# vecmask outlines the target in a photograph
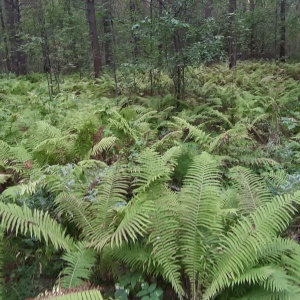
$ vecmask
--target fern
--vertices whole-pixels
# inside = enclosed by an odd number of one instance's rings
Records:
[[[91,290],[79,291],[71,291],[62,295],[62,292],[54,293],[45,293],[44,292],[45,296],[39,296],[34,299],[47,299],[66,300],[103,300],[103,298],[99,290],[95,289],[89,289]]]
[[[84,282],[90,278],[92,272],[92,268],[96,261],[95,253],[91,249],[87,249],[83,244],[76,245],[76,250],[65,254],[61,258],[69,264],[62,272],[61,284],[62,288],[67,288],[76,287],[84,284]]]
[[[224,240],[224,252],[219,256],[215,266],[212,271],[214,278],[211,284],[207,290],[204,299],[210,299],[231,283],[231,279],[242,275],[248,267],[258,263],[257,256],[252,254],[259,253],[263,253],[264,246],[271,242],[274,237],[280,232],[286,228],[292,216],[291,212],[295,212],[295,207],[292,202],[300,202],[300,194],[293,196],[278,196],[271,202],[259,208],[253,213],[248,216],[243,218],[232,230]]]
[[[184,206],[180,216],[180,222],[181,228],[180,236],[181,252],[183,256],[182,261],[186,273],[190,279],[192,297],[198,293],[198,282],[204,281],[205,271],[205,262],[199,258],[207,256],[210,250],[206,242],[210,241],[214,244],[214,240],[219,238],[221,231],[221,222],[218,204],[219,192],[220,185],[219,178],[219,172],[216,161],[206,153],[201,154],[203,155],[195,157],[195,158],[186,176],[179,198],[180,203]]]
[[[73,241],[56,221],[50,218],[49,214],[46,212],[44,213],[35,209],[32,212],[27,206],[20,207],[14,204],[5,204],[0,201],[0,214],[2,218],[1,221],[2,226],[8,230],[13,230],[16,234],[20,233],[24,235],[28,234],[32,237],[34,237],[40,240],[44,239],[47,244],[50,240],[56,249],[63,248],[61,249],[71,250],[73,247]]]
[[[260,181],[260,177],[254,174],[249,170],[245,168],[239,167],[235,167],[230,170],[229,176],[236,184],[236,188],[238,192],[239,201],[239,205],[242,213],[246,213],[247,214],[255,211],[257,208],[271,200],[271,194],[267,190],[266,186]]]
[[[101,140],[98,144],[94,146],[91,152],[91,156],[92,154],[93,156],[100,153],[104,151],[107,151],[114,146],[114,145],[118,139],[116,137],[112,136],[111,137],[107,137],[102,139]]]

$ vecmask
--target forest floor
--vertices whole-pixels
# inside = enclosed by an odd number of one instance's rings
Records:
[[[51,167],[60,166],[65,173],[64,184],[68,184],[69,169],[75,165],[82,166],[93,161],[111,166],[118,164],[132,166],[141,151],[150,148],[162,153],[179,144],[184,148],[169,184],[174,191],[180,190],[184,177],[193,157],[205,151],[224,160],[223,168],[240,165],[250,168],[258,174],[268,171],[284,170],[287,174],[286,181],[280,186],[282,192],[299,190],[300,183],[300,64],[277,64],[262,62],[247,62],[239,64],[232,72],[224,65],[203,66],[186,70],[184,99],[175,99],[173,95],[173,81],[167,74],[157,72],[151,87],[148,75],[123,72],[117,74],[117,84],[108,74],[98,79],[80,78],[76,75],[61,77],[60,86],[53,86],[55,94],[50,96],[46,76],[38,74],[32,74],[22,77],[2,74],[0,84],[0,188],[2,201],[27,205],[54,214],[54,193],[27,183],[39,182],[42,172]],[[7,232],[7,242],[4,246],[5,254],[4,275],[6,282],[7,300],[23,299],[36,295],[53,283],[63,265],[59,254],[54,249],[29,237],[15,237]],[[290,227],[290,234],[298,239],[297,227]],[[104,275],[97,273],[96,279]]]

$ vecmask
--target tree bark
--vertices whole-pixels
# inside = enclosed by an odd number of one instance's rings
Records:
[[[9,35],[10,46],[11,56],[11,65],[12,71],[18,75],[23,75],[27,73],[26,62],[26,57],[24,51],[22,50],[22,46],[23,42],[20,36],[20,11],[19,0],[4,0],[5,7],[7,14],[7,19]]]
[[[229,69],[231,69],[235,67],[236,65],[236,45],[234,29],[234,24],[235,16],[234,16],[236,9],[236,0],[229,0],[229,37],[228,35],[229,43]]]
[[[5,52],[5,56],[7,71],[9,72],[13,71],[11,69],[10,57],[9,55],[8,42],[5,27],[4,17],[3,16],[2,3],[0,3],[0,17],[1,25],[3,33],[3,37]]]
[[[255,57],[255,23],[254,16],[255,4],[255,0],[249,0],[249,7],[251,15],[250,35],[249,47],[250,53],[250,57],[253,58]]]
[[[105,64],[110,67],[113,66],[114,62],[113,52],[113,48],[112,43],[113,45],[112,25],[113,25],[111,7],[110,0],[103,0],[102,2],[104,11],[103,20],[103,26],[105,38],[104,36],[105,59]]]
[[[213,0],[206,0],[205,5],[204,11],[205,13],[205,19],[211,18],[212,17],[213,5]]]
[[[286,26],[285,22],[286,16],[286,0],[281,0],[280,5],[280,20],[281,24],[280,31],[280,50],[279,55],[280,61],[285,62],[286,60]]]
[[[94,67],[94,74],[95,78],[98,78],[101,74],[102,69],[101,62],[101,56],[100,45],[99,41],[97,28],[96,23],[95,0],[87,0],[87,19],[89,27],[89,31],[92,47],[92,52]]]
[[[131,30],[132,34],[131,38],[132,36],[133,49],[132,53],[133,55],[133,59],[136,64],[138,56],[139,53],[138,38],[135,33],[133,28],[132,30]],[[137,20],[136,19],[136,5],[135,0],[130,0],[129,7],[130,15],[130,19],[133,26],[135,24]]]

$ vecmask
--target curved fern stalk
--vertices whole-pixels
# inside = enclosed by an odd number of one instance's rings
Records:
[[[111,247],[117,246],[118,248],[124,242],[132,241],[136,241],[139,236],[143,237],[147,231],[151,223],[150,216],[154,209],[153,201],[141,197],[137,197],[132,199],[122,211],[123,216],[119,224],[111,236]],[[97,249],[102,247],[96,246]]]
[[[262,183],[261,178],[248,169],[241,167],[235,167],[230,169],[229,176],[233,180],[235,189],[238,191],[238,195],[239,205],[242,214],[248,214],[253,212],[260,206],[265,204],[270,201],[272,197],[271,193],[267,190],[266,186]]]
[[[198,293],[199,283],[205,282],[205,277],[210,268],[205,258],[211,256],[210,249],[214,243],[218,243],[220,237],[222,232],[222,219],[220,211],[220,207],[221,203],[219,195],[220,187],[220,176],[217,163],[207,152],[195,158],[187,174],[179,196],[179,201],[183,207],[180,212],[180,240],[182,257],[182,261],[185,271],[189,278],[191,286],[191,295],[192,299],[196,299]]]
[[[160,140],[154,143],[151,147],[152,149],[156,150],[164,146],[172,144],[170,145],[172,145],[177,142],[179,142],[183,135],[183,131],[181,130],[176,130],[178,131],[173,131],[167,134]]]
[[[210,153],[215,151],[221,146],[224,144],[235,141],[235,143],[239,143],[241,146],[244,142],[244,140],[252,140],[252,139],[248,134],[247,127],[242,123],[236,123],[234,127],[219,135],[212,140],[209,146],[209,151]]]
[[[96,259],[94,251],[86,248],[84,244],[80,243],[81,244],[76,245],[76,250],[74,251],[65,253],[61,258],[69,264],[61,273],[62,277],[60,281],[63,289],[68,288],[77,287],[84,284],[84,281],[87,281],[90,277],[92,273],[92,268],[96,261]]]
[[[98,144],[97,144],[92,148],[91,155],[96,155],[102,152],[110,150],[115,144],[118,139],[114,136],[109,136],[111,137],[106,137],[102,138]]]
[[[81,235],[84,236],[86,231],[93,231],[94,229],[93,225],[92,220],[96,218],[95,213],[93,209],[92,204],[88,202],[83,200],[83,194],[79,193],[62,192],[56,197],[54,202],[57,206],[56,211],[58,216],[65,214],[70,222],[75,223],[81,231]]]
[[[68,251],[72,249],[74,245],[73,241],[70,237],[66,235],[66,231],[54,220],[49,216],[48,212],[44,212],[36,210],[37,209],[31,210],[25,206],[21,207],[17,205],[13,204],[5,204],[0,201],[0,208],[1,224],[6,230],[15,231],[16,235],[20,233],[24,235],[28,234],[32,237],[34,237],[40,240],[44,239],[47,244],[50,240],[56,249],[64,249]]]
[[[204,299],[213,299],[219,293],[230,285],[231,279],[241,276],[248,268],[257,264],[259,258],[266,260],[271,258],[274,259],[274,256],[267,251],[264,253],[267,245],[272,243],[277,234],[283,231],[287,226],[291,220],[293,214],[296,210],[294,203],[300,203],[300,193],[293,195],[277,196],[270,202],[260,207],[253,213],[241,220],[223,240],[223,252],[218,258],[212,272],[213,279],[205,294]]]
[[[109,124],[113,127],[120,130],[126,134],[130,137],[135,141],[138,141],[138,133],[134,130],[131,127],[127,120],[121,116],[121,114],[115,110],[112,110],[110,113],[111,117],[108,120]]]
[[[153,110],[149,111],[145,113],[137,119],[135,120],[135,124],[137,125],[143,122],[145,122],[153,117],[155,117],[157,115],[157,111],[156,110]]]
[[[205,146],[205,145],[209,144],[211,137],[208,135],[203,131],[195,126],[188,123],[188,122],[181,118],[177,117],[173,117],[174,122],[183,130],[186,129],[189,131],[188,135],[185,140],[192,138],[198,143]]]

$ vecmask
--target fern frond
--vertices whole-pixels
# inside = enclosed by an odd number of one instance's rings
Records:
[[[62,192],[56,197],[54,202],[57,206],[56,211],[59,217],[60,215],[65,214],[70,222],[74,222],[78,227],[78,228],[82,230],[82,235],[84,235],[85,231],[93,231],[94,229],[92,221],[95,217],[95,211],[91,208],[92,204],[88,202],[83,200],[83,196],[81,193],[69,192]]]
[[[190,138],[193,138],[195,141],[196,142],[202,145],[207,145],[210,141],[210,136],[208,135],[203,131],[195,126],[190,124],[186,121],[185,120],[178,117],[173,117],[173,119],[180,129],[187,129],[189,132],[187,138],[186,136],[186,140]]]
[[[47,244],[50,240],[56,249],[61,248],[67,250],[71,250],[73,247],[73,241],[70,237],[66,235],[66,231],[54,220],[49,216],[48,212],[44,212],[36,210],[37,209],[31,210],[25,206],[21,207],[17,205],[13,204],[5,204],[0,201],[0,214],[2,218],[1,221],[2,226],[8,230],[17,232],[16,234],[20,233],[24,235],[28,234],[32,237],[34,237],[40,240],[44,239]]]
[[[136,241],[139,236],[144,236],[150,223],[151,225],[150,216],[151,213],[154,209],[153,202],[147,199],[146,200],[141,198],[135,198],[130,201],[121,213],[125,214],[120,223],[114,232],[111,237],[111,246],[113,247],[114,245],[119,246],[125,241],[128,242],[129,240]],[[98,245],[96,248],[100,248]]]
[[[174,163],[174,159],[179,156],[180,152],[179,148],[175,147],[168,150],[163,158],[156,152],[150,148],[145,149],[140,155],[137,160],[138,164],[139,165],[134,168],[133,173],[135,179],[134,183],[136,186],[135,192],[141,191],[145,191],[150,185],[159,180],[164,180],[162,181],[168,180],[170,175],[172,171],[172,166]]]
[[[119,138],[113,137],[115,136],[111,136],[109,137],[105,137],[101,139],[101,141],[92,148],[91,155],[95,155],[100,153],[104,151],[108,151],[109,149],[113,147],[118,139]]]
[[[255,267],[245,271],[242,275],[238,277],[233,279],[230,283],[231,288],[237,285],[247,284],[251,286],[255,285],[259,285],[270,291],[274,293],[279,292],[286,291],[284,292],[289,292],[291,285],[290,279],[286,272],[282,268],[278,266],[268,265],[267,266]]]
[[[178,130],[176,131],[172,131],[167,134],[160,140],[154,143],[151,147],[152,148],[155,150],[156,150],[166,145],[170,144],[174,144],[174,142],[179,142],[183,135],[183,131],[182,130]]]
[[[178,294],[179,298],[183,298],[184,292],[181,281],[180,266],[180,257],[178,241],[178,237],[180,233],[179,211],[180,206],[177,200],[177,195],[164,187],[160,187],[152,190],[151,194],[154,195],[150,198],[154,199],[155,210],[152,214],[151,220],[152,222],[150,230],[149,241],[153,246],[152,254],[155,260],[158,262],[162,269],[161,274],[168,282],[170,282],[175,292]]]
[[[111,112],[111,116],[108,120],[111,126],[123,132],[129,136],[135,141],[137,141],[138,140],[137,133],[135,130],[133,130],[127,120],[121,116],[122,115],[115,110],[112,110]]]
[[[180,215],[180,224],[182,229],[180,233],[182,249],[181,249],[183,257],[182,261],[185,267],[185,271],[189,277],[193,295],[198,292],[197,282],[201,282],[203,278],[206,268],[203,264],[205,262],[199,258],[207,255],[210,250],[206,243],[214,243],[214,239],[218,240],[221,230],[220,197],[219,198],[220,184],[220,177],[217,161],[205,152],[201,156],[196,156],[186,176],[179,196],[179,200],[183,208]]]
[[[230,284],[230,277],[234,278],[242,275],[245,270],[250,266],[255,265],[258,261],[257,253],[262,253],[266,246],[271,243],[278,233],[283,231],[291,220],[293,214],[296,210],[295,203],[300,203],[300,193],[293,195],[277,196],[271,201],[260,207],[253,213],[246,217],[243,217],[241,221],[235,225],[225,238],[223,244],[224,251],[219,257],[213,270],[214,278],[211,284],[205,294],[205,299],[209,299],[218,293],[222,289]],[[265,253],[271,256],[273,254]],[[229,278],[228,274],[231,274]]]
[[[270,201],[272,195],[268,191],[265,185],[262,183],[261,178],[248,169],[241,167],[235,167],[230,169],[229,176],[235,184],[234,187],[238,190],[239,205],[242,213],[246,213],[246,214],[254,212],[257,208],[266,203]]]
[[[46,295],[49,293],[45,293],[45,297],[41,296],[40,297],[34,299],[41,299],[39,300],[45,299],[49,299],[49,300],[53,299],[58,300],[103,300],[103,298],[99,290],[95,289],[89,289],[91,290],[81,291],[71,291],[63,295],[60,295],[64,292],[52,293],[50,295]]]
[[[128,244],[123,243],[120,247],[109,248],[111,247],[104,248],[104,256],[111,256],[114,260],[123,262],[124,263],[135,270],[141,270],[146,273],[156,275],[161,274],[162,270],[158,262],[152,254],[152,247],[143,243],[133,243],[129,242]]]
[[[68,266],[64,268],[61,274],[63,276],[60,280],[62,288],[66,288],[77,287],[84,284],[84,281],[87,281],[90,277],[92,273],[92,268],[96,261],[95,253],[91,249],[87,249],[81,242],[80,244],[76,245],[76,250],[69,252],[65,253],[62,257],[63,260],[67,262]]]
[[[36,193],[37,189],[43,187],[44,184],[39,180],[35,181],[31,181],[26,184],[21,184],[10,187],[9,187],[3,192],[3,196],[8,198],[16,200],[16,199],[25,195],[31,195],[35,193]]]
[[[94,224],[92,227],[85,228],[85,235],[97,249],[102,248],[110,239],[115,229],[115,218],[117,213],[116,210],[119,206],[123,206],[126,205],[126,200],[128,185],[129,180],[128,175],[124,170],[116,168],[112,168],[107,170],[104,174],[103,178],[100,178],[100,183],[98,186],[98,194],[96,200],[93,204],[93,210],[95,214],[94,218],[90,221]]]

